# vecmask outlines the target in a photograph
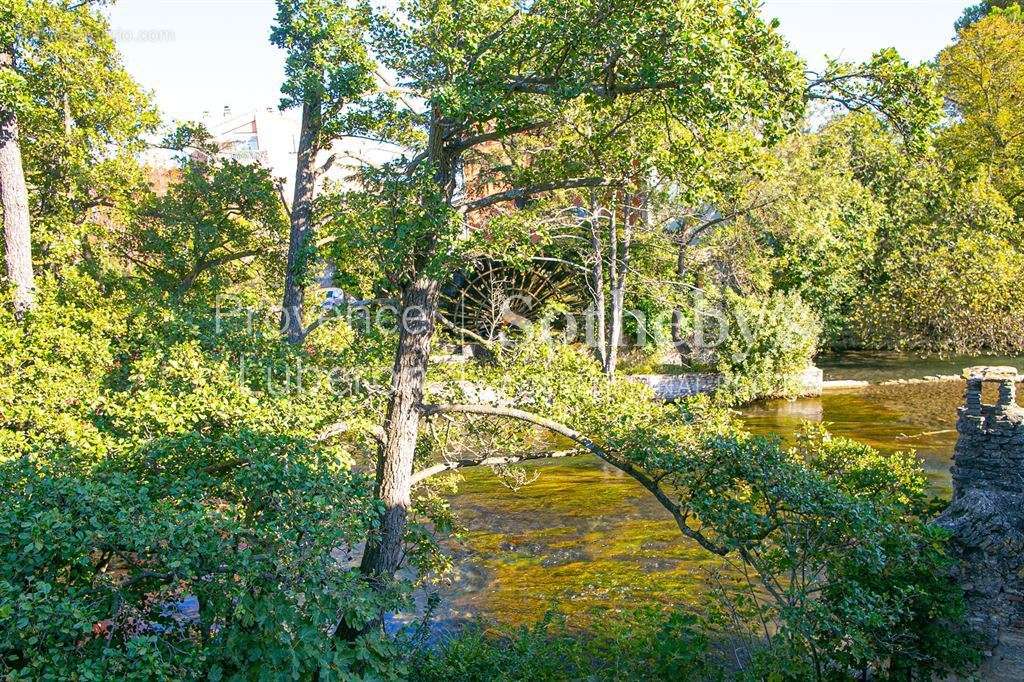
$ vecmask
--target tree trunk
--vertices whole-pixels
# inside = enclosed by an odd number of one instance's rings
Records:
[[[672,329],[672,338],[674,346],[678,353],[682,354],[686,341],[683,335],[683,324],[685,313],[682,309],[677,307],[673,312]],[[682,231],[679,236],[676,275],[677,281],[681,284],[685,279],[687,272],[687,258],[688,244]]]
[[[596,202],[591,201],[591,248],[594,261],[591,270],[591,285],[593,289],[593,300],[595,311],[594,341],[597,357],[603,368],[607,365],[606,338],[606,304],[604,286],[603,257],[603,250],[600,233],[600,219],[597,212]]]
[[[393,369],[392,392],[384,427],[385,436],[378,459],[376,497],[384,503],[379,526],[368,538],[361,564],[361,571],[379,586],[391,579],[401,564],[403,557],[403,539],[410,505],[414,458],[418,435],[423,389],[436,317],[439,288],[439,281],[426,277],[421,277],[403,290],[400,338]]]
[[[304,337],[304,328],[302,320],[302,311],[305,289],[306,270],[310,265],[305,255],[306,246],[311,242],[313,230],[312,214],[315,195],[317,153],[319,148],[318,141],[322,124],[320,98],[316,97],[304,104],[303,109],[290,228],[288,256],[282,310],[281,329],[291,343],[300,343]]]
[[[615,223],[614,213],[612,218],[610,271],[611,289],[611,306],[609,344],[605,367],[605,373],[609,379],[613,379],[617,370],[618,352],[623,339],[624,309],[633,225],[633,195],[626,195],[623,205],[623,234],[621,246]]]
[[[0,109],[0,205],[3,211],[6,272],[14,290],[13,297],[15,316],[19,319],[34,306],[35,287],[32,266],[32,256],[28,192],[25,179],[19,140],[18,122],[15,111]],[[9,49],[0,52],[0,73],[13,68],[13,52]]]

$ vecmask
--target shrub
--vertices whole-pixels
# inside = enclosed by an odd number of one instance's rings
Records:
[[[866,302],[859,321],[863,336],[872,344],[882,346],[893,345],[900,349],[955,354],[982,352],[1015,353],[1024,351],[1024,305],[1016,294],[1024,288],[1024,255],[999,236],[973,233],[944,244],[909,246],[894,253],[885,264],[887,279],[879,292]]]
[[[707,660],[708,641],[700,632],[694,617],[683,614],[644,610],[624,613],[606,612],[596,619],[594,628],[586,632],[573,632],[564,617],[550,612],[540,623],[530,627],[490,630],[479,624],[464,631],[435,651],[425,653],[412,665],[416,678],[423,682],[560,681],[591,680],[637,680],[710,681],[721,676]]]
[[[883,678],[914,679],[967,671],[976,660],[973,637],[966,631],[963,594],[950,577],[951,559],[945,549],[946,533],[926,523],[930,506],[920,465],[907,454],[882,455],[866,445],[829,435],[817,427],[804,432],[794,450],[782,450],[776,441],[754,438],[743,441],[718,441],[715,463],[703,474],[693,505],[705,529],[737,555],[737,570],[715,581],[719,614],[728,633],[749,632],[750,664],[747,669],[751,679],[861,679],[868,671]]]
[[[42,465],[23,457],[0,465],[0,548],[0,670],[9,679],[187,679],[233,677],[271,679],[308,677],[318,670],[334,675],[359,668],[384,676],[401,675],[401,660],[393,646],[374,635],[334,649],[331,634],[340,618],[361,625],[394,601],[383,602],[354,571],[335,556],[364,536],[372,509],[367,481],[342,469],[301,440],[243,432],[210,439],[194,434],[162,441],[129,466],[100,466],[88,472],[60,465]]]
[[[733,403],[744,403],[763,397],[791,397],[797,395],[801,388],[800,375],[811,364],[816,352],[821,326],[816,314],[797,294],[774,293],[765,298],[744,297],[727,290],[724,301],[726,327],[728,334],[723,344],[717,349],[718,368],[725,379],[720,394]]]

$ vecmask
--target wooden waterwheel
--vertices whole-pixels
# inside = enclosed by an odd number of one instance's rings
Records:
[[[571,268],[559,263],[536,262],[526,269],[520,269],[492,259],[481,259],[469,270],[459,273],[443,293],[442,308],[446,317],[456,325],[492,341],[498,339],[503,330],[537,320],[545,305],[556,300],[571,306],[580,302],[579,283]]]

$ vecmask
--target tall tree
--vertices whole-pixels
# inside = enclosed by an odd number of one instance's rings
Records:
[[[287,51],[286,78],[282,88],[281,108],[301,107],[302,113],[293,198],[290,210],[290,235],[282,307],[282,329],[291,343],[300,343],[305,335],[302,315],[306,288],[315,260],[313,212],[320,166],[320,154],[342,135],[360,135],[365,118],[353,113],[350,107],[354,102],[365,101],[375,87],[373,67],[363,40],[367,28],[365,10],[355,8],[354,3],[323,0],[278,0],[277,22],[271,33],[271,43]]]
[[[1019,0],[984,0],[984,1],[974,5],[969,6],[958,20],[955,25],[958,32],[973,25],[987,16],[997,9],[1024,8],[1024,4]]]
[[[0,42],[4,49],[0,64],[0,108],[4,113],[4,197],[13,207],[5,212],[17,227],[9,240],[19,253],[20,291],[32,290],[27,271],[33,254],[37,261],[37,273],[77,264],[89,258],[88,235],[105,230],[107,221],[99,219],[98,212],[118,204],[144,182],[135,153],[143,148],[142,136],[154,128],[158,119],[147,97],[123,68],[107,21],[97,6],[104,2],[67,2],[52,0],[0,1]],[[18,181],[16,152],[20,152],[24,181]]]
[[[117,237],[117,253],[154,284],[178,302],[202,284],[209,284],[207,294],[222,293],[227,287],[254,279],[253,264],[262,266],[261,281],[269,284],[280,280],[280,257],[287,228],[277,188],[268,171],[262,166],[217,158],[217,147],[204,128],[185,123],[165,139],[164,147],[179,151],[180,171],[174,173],[166,192],[141,192],[137,205],[124,212],[124,227]]]
[[[412,148],[402,161],[366,171],[365,191],[345,194],[339,201],[335,223],[346,249],[366,248],[362,260],[380,268],[401,299],[400,329],[378,462],[376,493],[383,505],[377,531],[369,537],[362,561],[363,571],[378,585],[390,581],[402,558],[425,379],[437,316],[439,291],[474,239],[472,226],[494,210],[556,191],[612,186],[620,178],[591,173],[586,159],[579,158],[576,131],[566,123],[571,106],[620,111],[621,123],[630,120],[629,103],[663,112],[662,136],[686,129],[691,122],[717,119],[722,124],[756,121],[763,135],[771,136],[798,118],[803,108],[800,64],[775,31],[760,19],[754,2],[664,0],[642,6],[623,0],[583,3],[567,0],[543,0],[527,5],[509,1],[461,0],[414,0],[403,5],[402,16],[380,15],[375,22],[373,51],[408,90],[426,144]],[[479,162],[493,192],[468,198],[463,191],[461,169],[470,162]],[[558,132],[559,145],[539,144],[538,133]],[[620,131],[609,138],[608,154],[626,138]]]
[[[6,274],[13,288],[13,302],[16,316],[20,318],[34,306],[34,286],[28,189],[26,185],[20,145],[17,115],[12,105],[0,101],[0,204],[3,214]],[[0,80],[13,79],[14,49],[9,40],[2,40],[0,44]]]
[[[969,177],[987,175],[1020,217],[1024,217],[1024,17],[1019,11],[994,13],[960,32],[958,41],[939,55],[939,68],[942,89],[956,117],[953,125],[940,136],[939,145],[953,166]]]

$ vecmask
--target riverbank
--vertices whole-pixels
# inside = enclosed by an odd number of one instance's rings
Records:
[[[944,357],[932,356],[920,356],[911,354],[886,351],[852,351],[839,354],[827,354],[818,356],[814,363],[823,370],[825,381],[864,381],[870,384],[897,383],[901,380],[932,380],[948,377],[952,380],[961,380],[963,368],[980,365],[1024,367],[1024,356],[981,356],[977,355]]]

